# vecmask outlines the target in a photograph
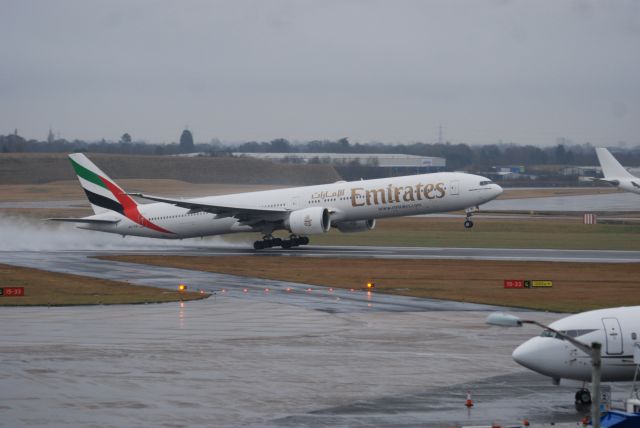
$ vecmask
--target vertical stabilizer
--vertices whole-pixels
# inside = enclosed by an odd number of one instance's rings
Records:
[[[68,155],[72,165],[95,213],[98,214],[110,211],[114,211],[124,215],[126,211],[137,206],[137,204],[131,197],[83,154],[79,153]]]
[[[600,163],[605,180],[606,179],[611,179],[629,177],[633,177],[614,157],[606,148],[596,148],[596,153]]]

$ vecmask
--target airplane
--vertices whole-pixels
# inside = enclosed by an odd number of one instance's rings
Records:
[[[640,178],[634,176],[627,171],[606,148],[596,148],[596,153],[600,163],[604,177],[593,179],[593,181],[599,181],[606,182],[628,192],[640,194]]]
[[[559,332],[587,345],[596,342],[602,343],[601,366],[601,382],[633,381],[637,367],[634,357],[636,346],[640,346],[640,306],[601,309],[571,315],[554,322],[538,336],[530,339],[519,346],[513,351],[512,356],[517,363],[531,370],[552,378],[555,384],[559,384],[561,379],[577,380],[586,383],[591,381],[592,369],[590,357],[560,336]],[[576,404],[591,404],[591,398],[589,390],[583,387],[576,394]]]
[[[359,232],[374,229],[377,218],[404,216],[453,211],[466,209],[465,228],[474,226],[471,218],[481,205],[498,197],[502,192],[502,188],[485,177],[465,173],[447,172],[348,182],[340,181],[329,184],[196,198],[171,198],[138,193],[127,193],[83,154],[75,153],[68,156],[95,214],[84,218],[53,218],[47,220],[77,223],[78,228],[118,234],[167,239],[179,239],[242,232],[261,232],[263,239],[254,242],[254,249],[259,250],[279,246],[286,249],[309,243],[308,235],[327,233],[333,225],[341,232]],[[291,234],[289,239],[274,238],[272,233],[277,230],[287,230]],[[154,202],[140,205],[133,196]]]

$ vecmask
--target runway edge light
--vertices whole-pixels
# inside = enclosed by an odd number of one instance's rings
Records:
[[[372,290],[375,286],[375,283],[374,283],[370,281],[371,282],[367,282],[366,287],[368,290]]]
[[[187,287],[185,284],[179,284],[178,289],[181,293],[182,292],[186,291]]]

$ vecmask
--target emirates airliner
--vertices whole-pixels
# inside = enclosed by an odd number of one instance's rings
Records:
[[[76,153],[69,155],[73,167],[96,215],[82,218],[53,218],[48,220],[76,223],[79,228],[118,234],[167,239],[179,239],[242,232],[258,232],[264,237],[253,244],[256,250],[278,246],[285,248],[309,244],[308,235],[327,233],[332,226],[343,232],[359,232],[373,229],[377,218],[405,216],[463,210],[467,213],[464,227],[473,227],[471,218],[481,205],[494,199],[502,193],[502,188],[485,177],[457,172],[446,172],[347,182],[341,181],[329,184],[196,198],[173,198],[126,192],[113,181],[83,154]],[[276,238],[271,234],[279,229],[290,232],[289,239]],[[132,197],[148,200],[154,203],[139,204]]]

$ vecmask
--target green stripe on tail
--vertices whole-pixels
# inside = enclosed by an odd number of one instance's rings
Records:
[[[84,179],[104,188],[107,189],[107,187],[99,176],[93,172],[89,170],[77,163],[72,159],[70,159],[71,162],[76,174]]]

